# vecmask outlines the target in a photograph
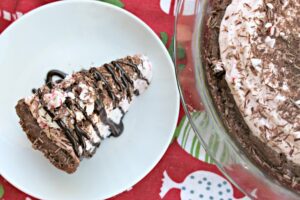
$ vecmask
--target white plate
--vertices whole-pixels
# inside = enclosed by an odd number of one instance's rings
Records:
[[[115,195],[132,186],[144,177],[157,163],[165,152],[170,142],[176,125],[179,108],[179,98],[176,84],[173,64],[165,48],[153,31],[140,20],[131,14],[114,6],[94,1],[68,1],[50,4],[35,10],[26,15],[9,27],[0,37],[1,96],[0,101],[0,173],[10,182],[18,188],[29,194],[42,199],[68,200],[85,199],[103,199]],[[70,73],[79,69],[93,65],[99,65],[110,60],[138,53],[142,53],[148,55],[153,64],[153,80],[149,89],[135,101],[125,118],[125,130],[119,138],[108,139],[104,141],[93,158],[82,162],[76,174],[69,175],[55,168],[43,157],[41,153],[32,149],[31,145],[18,123],[18,118],[15,112],[14,107],[18,99],[30,95],[32,88],[42,85],[47,71],[54,68],[58,68]]]

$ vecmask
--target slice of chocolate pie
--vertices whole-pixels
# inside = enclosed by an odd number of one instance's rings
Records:
[[[33,148],[41,151],[56,167],[69,173],[75,172],[81,160],[92,156],[103,139],[111,136],[118,137],[122,132],[124,127],[122,121],[125,114],[128,110],[133,100],[147,89],[150,83],[152,75],[152,68],[148,58],[144,56],[137,55],[130,57],[130,56],[113,61],[100,67],[94,67],[88,70],[82,70],[71,75],[66,74],[57,70],[53,70],[48,73],[45,86],[33,90],[33,95],[24,99],[19,100],[16,109],[17,113],[20,118],[20,123],[23,129],[32,143]]]
[[[202,43],[205,47],[203,51],[203,56],[206,64],[207,78],[212,97],[228,130],[254,161],[283,183],[300,191],[300,20],[300,0],[213,0],[211,5],[213,9],[208,18]]]

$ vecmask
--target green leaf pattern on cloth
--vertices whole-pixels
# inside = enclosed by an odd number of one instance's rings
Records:
[[[3,185],[0,184],[0,197],[1,199],[4,195],[4,189]]]
[[[162,41],[165,46],[167,45],[168,41],[168,37],[167,33],[163,32],[161,32],[160,35]]]
[[[185,116],[180,123],[175,132],[173,139],[177,139],[178,142],[182,148],[194,157],[205,162],[210,163],[214,163],[214,161],[205,150],[201,144],[197,136],[193,130],[191,125],[188,121],[187,117]],[[193,121],[197,124],[199,130],[203,130],[203,134],[200,133],[203,138],[205,138],[205,141],[208,141],[208,147],[213,155],[222,162],[227,161],[229,156],[227,146],[223,143],[220,142],[220,138],[217,134],[213,132],[214,130],[212,125],[206,112],[196,112],[192,114]]]
[[[178,68],[181,70],[183,70],[184,69],[186,65],[184,64],[178,64]]]
[[[174,48],[175,48],[174,44],[175,40],[174,36],[171,37],[171,40],[168,47],[169,37],[166,32],[161,32],[160,35],[161,40],[163,43],[167,48],[169,53],[172,58],[173,59],[174,59],[173,54],[174,56]],[[186,58],[186,52],[183,46],[179,44],[178,43],[177,52],[177,58],[180,60],[182,60]],[[180,69],[182,69],[186,66],[184,64],[180,64]]]
[[[184,59],[186,57],[186,53],[184,47],[180,44],[179,43],[177,49],[178,49],[177,53],[178,59]]]
[[[124,8],[124,3],[120,0],[98,0],[100,1],[112,4],[118,7],[123,8]]]
[[[174,56],[173,58],[175,45],[174,44],[175,40],[174,36],[172,36],[170,44],[168,48],[168,51],[170,55],[172,58],[173,60]]]

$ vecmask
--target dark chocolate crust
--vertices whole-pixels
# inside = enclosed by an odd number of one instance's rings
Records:
[[[47,136],[40,127],[36,121],[36,120],[32,115],[27,104],[25,103],[24,99],[20,99],[16,106],[16,111],[20,119],[20,123],[29,140],[31,141],[33,148],[43,152],[44,156],[49,159],[50,162],[56,167],[68,173],[72,173],[76,171],[77,167],[79,166],[80,160],[73,154],[64,150],[60,148],[51,140]]]
[[[235,102],[225,79],[225,73],[215,73],[214,68],[216,62],[220,61],[219,43],[218,41],[220,24],[224,15],[226,8],[231,2],[231,0],[213,0],[208,6],[208,12],[204,20],[201,44],[202,48],[202,61],[206,71],[207,84],[214,104],[221,118],[231,137],[236,143],[255,164],[265,172],[265,173],[274,178],[287,187],[295,189],[298,192],[300,192],[300,166],[293,164],[295,163],[288,162],[285,155],[276,152],[252,134],[249,128],[244,121],[242,116]]]

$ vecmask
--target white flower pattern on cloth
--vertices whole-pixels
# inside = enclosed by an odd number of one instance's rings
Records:
[[[160,7],[163,12],[167,14],[171,14],[175,16],[177,6],[177,2],[179,1],[173,0],[160,0]],[[195,0],[185,0],[184,3],[183,8],[182,15],[187,16],[194,15],[195,11]],[[170,5],[174,4],[174,8],[175,9],[171,10],[172,6]]]
[[[23,17],[23,13],[19,12],[12,13],[6,10],[1,10],[0,8],[0,17],[7,21],[14,21],[21,17],[22,15]]]

